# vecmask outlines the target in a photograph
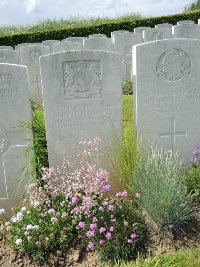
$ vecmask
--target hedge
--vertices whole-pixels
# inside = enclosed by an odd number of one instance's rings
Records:
[[[200,16],[200,11],[189,12],[185,13],[172,15],[168,16],[157,17],[138,19],[123,21],[119,19],[119,21],[110,23],[103,23],[90,26],[80,27],[73,27],[60,30],[41,31],[32,33],[22,33],[10,35],[5,35],[0,37],[0,45],[14,46],[20,43],[34,43],[41,42],[45,40],[55,39],[57,40],[61,40],[68,37],[75,36],[81,36],[85,37],[91,34],[98,33],[106,34],[109,37],[112,31],[123,29],[124,30],[133,31],[134,28],[144,26],[148,26],[153,28],[157,24],[166,23],[170,23],[174,25],[181,20],[192,20],[197,23]]]

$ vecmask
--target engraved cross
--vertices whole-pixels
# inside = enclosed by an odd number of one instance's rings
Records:
[[[32,83],[36,83],[37,85],[37,89],[40,89],[41,84],[41,80],[38,74],[36,77],[36,80],[34,81],[32,81]]]
[[[175,151],[175,139],[176,137],[180,137],[182,136],[187,137],[187,133],[185,132],[176,132],[176,130],[175,117],[171,117],[171,132],[166,133],[162,133],[158,136],[161,138],[166,138],[170,137],[171,141],[171,148],[174,153]]]
[[[12,164],[12,162],[8,162],[6,159],[7,150],[13,149],[18,150],[17,148],[24,147],[28,146],[27,141],[27,140],[26,130],[14,129],[6,133],[1,127],[0,131],[5,133],[1,139],[0,150],[0,199],[8,199],[7,176],[6,169],[8,168],[12,168],[12,166],[8,166]]]

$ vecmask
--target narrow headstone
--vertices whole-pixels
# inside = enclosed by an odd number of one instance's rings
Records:
[[[177,25],[190,24],[194,24],[194,21],[188,20],[185,20],[177,22]]]
[[[28,84],[30,99],[34,102],[39,105],[42,105],[43,101],[42,96],[42,91],[40,74],[39,59],[40,56],[45,55],[50,53],[50,48],[46,46],[40,45],[30,45],[28,46],[24,46],[20,48],[20,59],[21,64],[27,66],[28,68],[28,78],[29,82]]]
[[[146,43],[133,47],[134,60],[133,65],[133,73],[136,87],[135,96],[135,110],[137,135],[139,139],[143,139],[144,143],[150,144],[156,147],[166,149],[170,149],[174,152],[178,151],[181,157],[188,163],[188,158],[191,154],[191,148],[195,144],[199,143],[200,129],[198,126],[200,122],[200,117],[195,115],[200,113],[200,91],[199,89],[200,79],[199,75],[200,71],[200,43],[198,40],[186,39],[172,39]]]
[[[70,51],[63,53],[58,53],[45,56],[40,58],[43,91],[46,128],[49,160],[50,166],[62,163],[64,158],[68,159],[80,153],[80,147],[79,142],[85,140],[91,140],[95,137],[99,137],[104,145],[112,141],[114,130],[121,132],[121,116],[122,108],[121,104],[122,92],[122,84],[120,64],[121,62],[121,55],[114,53],[99,51]]]
[[[172,31],[174,35],[174,38],[187,38],[196,39],[200,39],[200,25],[196,24],[189,24],[189,23],[187,24],[177,25],[173,26],[173,27]]]
[[[122,62],[122,74],[123,80],[132,80],[132,54],[126,54],[123,59]]]
[[[144,30],[149,29],[151,28],[149,27],[138,27],[134,28],[134,33],[142,33]]]
[[[82,44],[77,42],[66,41],[64,42],[54,43],[52,47],[53,47],[52,51],[55,53],[60,52],[62,52],[70,50],[81,50],[83,49],[83,45]]]
[[[167,39],[171,39],[173,38],[172,31],[170,29],[162,28],[157,29],[153,28],[149,29],[147,29],[143,31],[143,34],[144,42],[149,42],[157,40]]]
[[[165,29],[166,28],[172,30],[172,26],[174,25],[167,23],[161,23],[163,24],[159,24],[155,25],[155,28],[158,29]]]
[[[2,64],[1,62],[0,67],[0,143],[0,208],[5,209],[7,215],[11,213],[11,209],[19,204],[25,191],[24,187],[28,179],[27,175],[30,171],[29,166],[29,158],[23,154],[30,144],[31,134],[21,127],[22,122],[31,122],[31,110],[28,95],[26,67],[12,64]]]
[[[7,49],[0,49],[0,63],[5,63],[16,64],[20,63],[17,61],[19,61],[18,56],[18,52],[13,50]]]
[[[123,30],[119,30],[111,32],[111,38],[113,38],[115,34],[128,33],[129,33],[129,31]]]
[[[112,43],[111,38],[103,38],[105,37],[98,38],[92,37],[94,38],[88,38],[83,40],[83,49],[86,50],[98,50],[109,51],[113,51],[113,47]]]

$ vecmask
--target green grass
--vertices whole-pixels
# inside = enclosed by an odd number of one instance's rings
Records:
[[[48,19],[43,21],[39,21],[32,24],[33,25],[21,26],[6,26],[0,27],[0,35],[14,34],[18,33],[35,32],[41,31],[56,30],[60,30],[69,28],[74,27],[80,27],[89,26],[102,23],[117,22],[122,22],[131,20],[143,17],[138,13],[127,13],[116,18],[112,18],[106,17],[103,18],[99,17],[90,17],[86,18],[78,16],[76,17],[71,17],[68,19],[63,19],[63,18],[56,20],[55,18],[54,20]]]
[[[200,265],[200,248],[195,248],[193,249],[189,249],[184,251],[182,250],[175,252],[162,255],[158,253],[153,257],[149,257],[146,259],[141,259],[141,257],[137,258],[136,262],[135,262],[116,264],[115,267],[166,267],[199,267]],[[104,267],[109,267],[109,265],[104,265]]]

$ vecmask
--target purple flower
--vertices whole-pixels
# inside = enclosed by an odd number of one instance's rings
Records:
[[[84,201],[84,202],[87,206],[91,206],[92,205],[92,201],[91,197],[87,197]]]
[[[110,240],[111,238],[111,233],[109,232],[107,232],[105,236],[107,240]]]
[[[79,197],[76,196],[72,197],[72,204],[74,204],[74,205],[78,202],[78,198]]]
[[[101,205],[99,208],[99,211],[104,211],[104,209]]]
[[[133,242],[132,239],[128,239],[127,242],[130,244]]]
[[[122,209],[122,205],[119,205],[119,208]]]
[[[97,226],[97,225],[98,224],[94,223],[90,225],[90,229],[93,230],[95,230]]]
[[[127,195],[127,193],[128,192],[125,191],[121,192],[121,196],[124,197],[128,196]]]
[[[132,226],[134,227],[138,224],[136,223],[132,224]]]
[[[109,205],[108,208],[108,210],[112,211],[114,209],[114,205]]]
[[[97,222],[97,218],[95,217],[93,217],[93,221],[92,219],[93,223]]]
[[[136,198],[140,198],[141,194],[138,192],[136,192],[135,196]]]
[[[121,192],[117,192],[115,196],[118,197],[122,196],[121,195]]]
[[[106,192],[110,190],[111,186],[108,184],[103,186],[101,191],[104,192]]]
[[[127,226],[128,224],[128,222],[126,221],[124,221],[124,225]]]
[[[94,233],[95,235],[94,231],[89,230],[87,233],[87,236],[90,237],[94,237]]]
[[[89,250],[90,249],[94,247],[94,243],[93,242],[89,242],[87,246]]]
[[[101,227],[99,230],[99,232],[100,234],[105,232],[106,230],[106,228],[105,227]]]
[[[100,246],[101,245],[105,243],[105,241],[101,239],[99,242]]]
[[[106,178],[105,174],[102,174],[102,173],[98,175],[99,178],[105,180],[103,179],[107,179]]]
[[[79,221],[78,227],[82,229],[85,228],[85,222],[81,221],[80,223]]]
[[[132,239],[134,239],[138,236],[137,235],[136,233],[132,233],[131,236]]]
[[[116,222],[116,219],[111,219],[111,222]]]
[[[79,208],[78,207],[74,207],[76,208],[72,209],[71,213],[78,213],[79,212]]]

